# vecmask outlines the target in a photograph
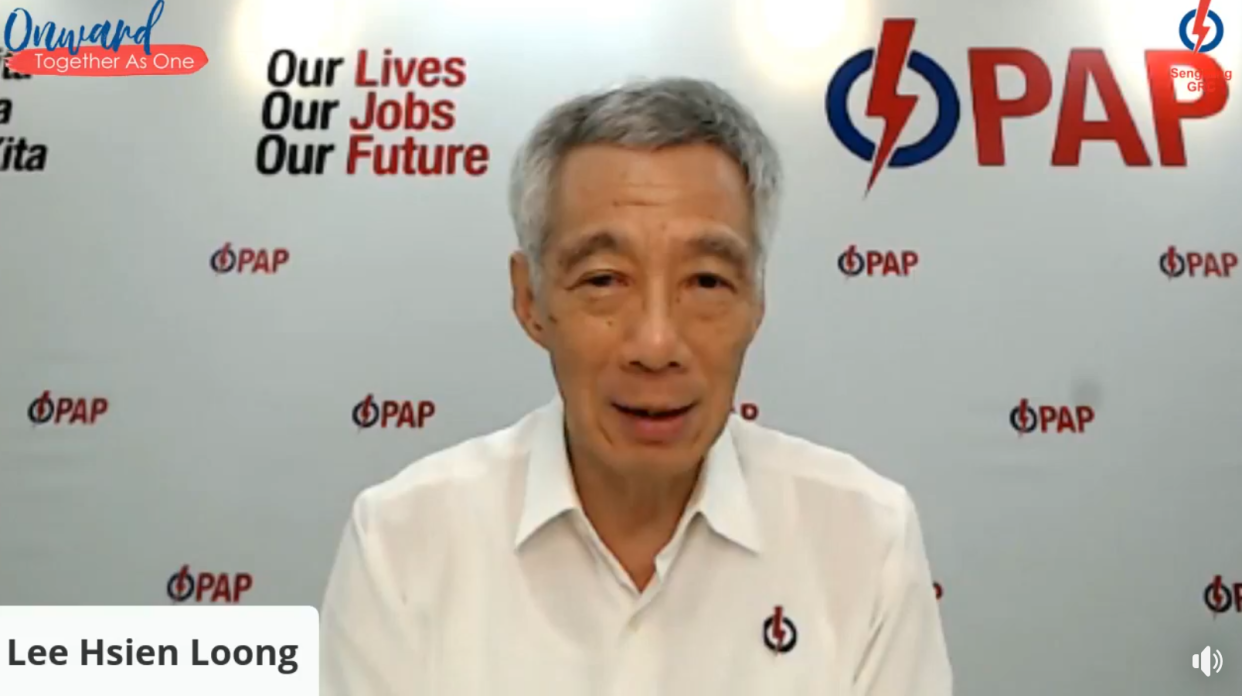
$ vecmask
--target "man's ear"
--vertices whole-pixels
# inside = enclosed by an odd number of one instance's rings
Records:
[[[546,349],[545,325],[541,306],[536,297],[536,289],[533,284],[530,259],[523,252],[517,251],[511,255],[509,264],[512,290],[512,306],[515,316],[526,333],[534,342]]]

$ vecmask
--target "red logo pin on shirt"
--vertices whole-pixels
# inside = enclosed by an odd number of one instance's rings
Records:
[[[783,608],[779,605],[774,608],[773,614],[766,619],[763,625],[763,637],[765,645],[775,653],[780,654],[788,653],[796,646],[798,636],[796,627],[790,619],[784,615]]]

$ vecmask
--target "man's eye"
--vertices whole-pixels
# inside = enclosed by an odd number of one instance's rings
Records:
[[[706,289],[726,289],[732,286],[723,278],[717,275],[704,273],[705,274],[698,274],[694,277],[694,281],[697,286]]]
[[[616,284],[616,277],[607,273],[588,277],[584,282],[585,285],[601,288],[606,288]]]

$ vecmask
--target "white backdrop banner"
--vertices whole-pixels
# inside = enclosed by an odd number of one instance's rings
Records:
[[[908,487],[919,504],[960,695],[1239,693],[1228,660],[1242,660],[1242,398],[1242,186],[1242,115],[1232,75],[1242,64],[1242,0],[1159,0],[815,0],[630,0],[616,4],[548,0],[167,0],[146,36],[127,35],[116,55],[165,57],[144,67],[94,63],[13,65],[0,79],[0,605],[318,604],[352,497],[429,452],[510,424],[554,392],[546,360],[510,316],[507,256],[517,246],[504,203],[508,166],[521,139],[545,111],[563,99],[633,77],[683,75],[714,80],[753,109],[784,155],[790,183],[768,273],[768,318],[747,362],[737,406],[743,416],[848,452]],[[17,50],[29,27],[149,26],[152,0],[29,0],[5,38]],[[1224,653],[1225,670],[1208,680],[1189,663],[1208,644]],[[71,77],[59,72],[90,69],[110,77]]]

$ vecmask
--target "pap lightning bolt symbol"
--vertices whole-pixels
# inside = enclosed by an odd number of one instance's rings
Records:
[[[885,127],[875,153],[872,170],[867,187],[868,194],[880,172],[886,165],[900,135],[918,102],[918,96],[898,94],[897,90],[915,25],[913,18],[885,21],[875,56],[874,73],[866,113],[867,117],[882,118],[885,122]]]
[[[1197,39],[1194,52],[1199,52],[1207,34],[1207,30],[1206,23],[1211,0],[1199,0],[1198,6],[1191,32]]]

